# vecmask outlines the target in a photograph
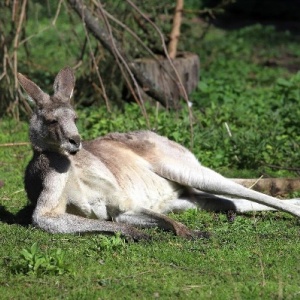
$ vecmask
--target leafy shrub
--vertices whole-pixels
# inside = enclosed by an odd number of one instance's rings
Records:
[[[56,249],[50,253],[42,253],[39,248],[37,243],[34,243],[30,248],[21,250],[19,258],[20,262],[15,266],[12,267],[13,272],[26,275],[34,275],[38,277],[45,275],[62,275],[71,272],[66,262],[65,253],[62,249]]]
[[[124,239],[122,239],[120,234],[118,233],[114,235],[116,236],[110,237],[109,237],[102,235],[98,237],[93,239],[95,243],[95,249],[98,251],[109,251],[107,252],[115,251],[120,249],[124,249],[126,247],[126,243]]]
[[[109,236],[101,235],[94,237],[91,238],[89,247],[86,248],[84,252],[85,256],[89,257],[95,255],[95,251],[100,257],[101,255],[101,260],[99,261],[102,261],[103,256],[106,257],[106,255],[111,256],[113,252],[114,253],[124,250],[126,247],[126,243],[119,233],[117,233],[113,236]]]
[[[269,166],[275,165],[283,168],[287,167],[298,166],[299,162],[298,154],[300,146],[300,126],[299,122],[300,112],[297,108],[299,102],[300,72],[288,79],[282,78],[277,79],[271,87],[252,89],[234,82],[230,85],[219,79],[204,79],[200,82],[198,91],[192,97],[196,99],[193,109],[193,134],[191,134],[190,121],[186,107],[178,112],[156,111],[152,106],[146,106],[149,125],[141,114],[140,109],[137,105],[125,105],[124,111],[116,110],[109,116],[105,108],[86,109],[79,112],[81,120],[79,124],[84,138],[89,139],[114,131],[125,131],[149,128],[178,142],[189,148],[193,145],[192,150],[195,154],[204,164],[214,168],[228,167],[239,170],[243,169],[256,170],[257,176],[263,173],[272,171]],[[282,170],[278,175],[284,175]]]

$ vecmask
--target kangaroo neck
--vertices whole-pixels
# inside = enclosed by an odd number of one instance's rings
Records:
[[[69,157],[60,153],[56,152],[48,151],[39,151],[35,149],[34,150],[34,155],[33,159],[38,160],[41,164],[41,166],[46,166],[51,169],[59,173],[64,173],[68,172],[71,166],[71,161]]]

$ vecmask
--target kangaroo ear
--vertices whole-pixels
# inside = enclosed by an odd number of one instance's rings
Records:
[[[41,90],[40,87],[30,80],[20,73],[19,74],[18,72],[17,77],[20,83],[28,95],[36,104],[36,105],[41,106],[47,102],[49,102],[50,96]]]
[[[75,78],[73,70],[69,67],[66,67],[59,72],[55,79],[54,84],[54,96],[58,97],[59,98],[63,101],[69,101],[72,96],[75,85]]]

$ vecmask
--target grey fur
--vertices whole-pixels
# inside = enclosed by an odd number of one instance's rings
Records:
[[[70,103],[75,81],[72,69],[67,67],[59,72],[54,83],[54,95],[50,96],[45,93],[34,83],[21,74],[17,74],[19,81],[30,97],[34,100],[36,107],[30,123],[30,138],[32,143],[34,154],[25,172],[25,186],[29,199],[34,206],[33,223],[38,227],[53,233],[96,232],[114,233],[119,231],[126,237],[136,239],[145,238],[145,235],[133,226],[145,227],[156,226],[172,231],[176,234],[185,237],[202,236],[180,223],[164,215],[171,211],[180,211],[195,207],[211,210],[235,210],[239,211],[279,209],[300,217],[300,209],[294,204],[299,204],[299,200],[282,201],[246,188],[201,165],[192,153],[182,146],[150,131],[139,131],[127,133],[112,133],[94,140],[82,143],[75,123],[76,114]],[[242,198],[242,200],[216,196],[216,194]]]

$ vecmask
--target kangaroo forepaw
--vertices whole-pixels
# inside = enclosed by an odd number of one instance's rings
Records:
[[[134,242],[145,241],[149,241],[151,239],[150,235],[147,234],[139,230],[132,228],[131,230],[127,232],[122,234],[128,243],[129,242]]]
[[[198,239],[209,238],[210,236],[211,235],[207,232],[200,231],[196,230],[191,230],[184,226],[180,226],[180,228],[177,228],[176,233],[176,235],[184,238],[190,240]]]
[[[209,232],[203,231],[193,230],[195,231],[192,231],[193,238],[196,239],[207,239],[211,237],[211,234]]]
[[[202,239],[206,239],[210,237],[210,234],[207,232],[198,231],[190,230],[190,231],[181,236],[185,238],[186,239],[191,240]]]

